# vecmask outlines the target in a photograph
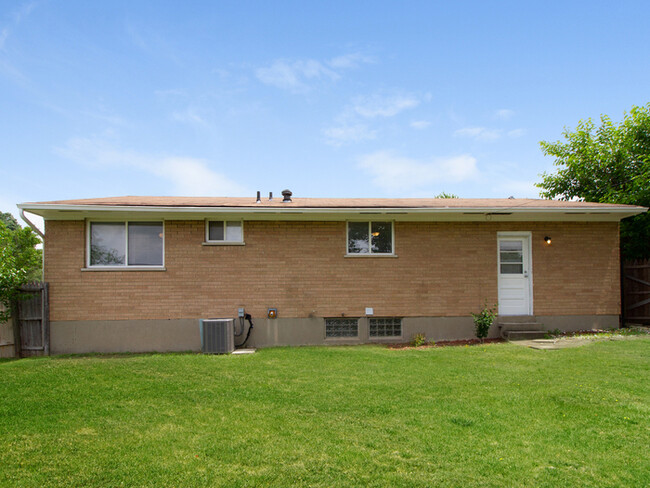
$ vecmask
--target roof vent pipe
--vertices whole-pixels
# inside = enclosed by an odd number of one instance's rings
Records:
[[[271,192],[269,192],[269,201],[273,200],[273,193]]]
[[[257,191],[256,199],[256,203],[261,203],[261,192],[259,191]]]
[[[292,201],[291,199],[292,193],[290,190],[286,189],[282,191],[283,199],[283,203]]]

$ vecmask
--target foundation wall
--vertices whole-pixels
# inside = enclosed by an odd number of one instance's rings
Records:
[[[135,352],[200,351],[199,321],[195,319],[169,320],[95,321],[57,321],[51,323],[51,354],[61,354],[95,352]],[[370,338],[368,334],[368,319],[362,316],[359,320],[359,334],[357,338],[325,339],[325,320],[321,318],[283,319],[259,319],[254,321],[254,327],[246,347],[298,346],[303,345],[334,345],[376,343],[399,343],[411,341],[415,334],[423,333],[428,340],[438,341],[474,338],[474,327],[471,317],[413,317],[402,319],[402,336],[380,339]],[[595,316],[569,316],[537,317],[546,330],[581,330],[595,328],[614,328],[618,326],[618,315]],[[499,337],[499,330],[496,325],[491,328],[489,337]],[[243,338],[236,338],[236,343],[242,342]]]

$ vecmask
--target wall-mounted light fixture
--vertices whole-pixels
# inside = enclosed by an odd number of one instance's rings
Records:
[[[552,241],[550,236],[546,236],[544,237],[544,241],[545,241],[547,245],[551,245],[551,243]]]
[[[269,308],[268,311],[268,318],[271,319],[275,319],[277,316],[277,309],[273,308]]]

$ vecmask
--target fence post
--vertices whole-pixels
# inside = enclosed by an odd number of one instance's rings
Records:
[[[18,306],[16,302],[11,303],[11,317],[13,329],[14,339],[14,343],[15,357],[20,359],[22,350],[21,346],[20,323],[18,316]]]
[[[49,283],[43,281],[42,286],[42,294],[41,298],[42,304],[42,317],[43,337],[44,355],[49,357],[50,353],[50,332],[49,309]]]

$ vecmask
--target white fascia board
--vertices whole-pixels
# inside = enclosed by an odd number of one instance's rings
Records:
[[[496,207],[492,208],[482,207],[419,207],[415,208],[403,207],[384,207],[380,208],[368,207],[345,208],[279,207],[205,207],[153,206],[91,205],[42,204],[18,204],[17,208],[51,219],[69,219],[76,216],[80,218],[100,213],[119,214],[132,213],[162,214],[169,215],[172,219],[174,214],[200,214],[204,215],[217,214],[236,214],[263,215],[267,218],[277,215],[279,217],[294,215],[332,216],[367,215],[380,215],[395,216],[399,215],[426,216],[445,215],[450,218],[454,215],[468,219],[484,220],[486,216],[499,217],[514,216],[518,214],[535,214],[539,217],[543,215],[556,217],[565,216],[567,220],[574,216],[588,215],[593,217],[602,216],[603,220],[620,219],[645,212],[648,208],[640,207],[618,207],[604,208],[600,207],[584,208],[569,207],[565,208],[523,207]]]

